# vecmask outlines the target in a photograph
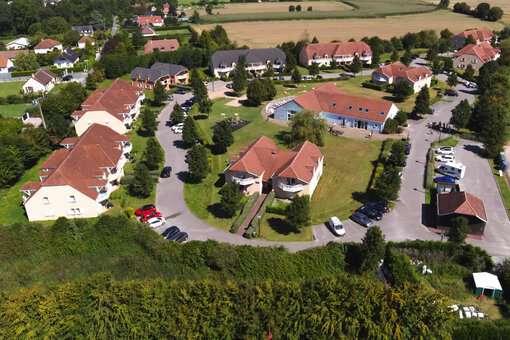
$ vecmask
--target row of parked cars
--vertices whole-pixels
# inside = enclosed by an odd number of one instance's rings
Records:
[[[147,204],[135,210],[135,215],[139,220],[139,221],[148,225],[153,228],[157,228],[162,226],[166,224],[166,220],[153,204]],[[175,241],[180,243],[184,242],[188,240],[189,236],[186,232],[182,232],[177,226],[171,226],[162,233],[163,237],[167,240]]]
[[[365,204],[354,212],[350,217],[350,219],[359,224],[367,228],[371,227],[375,225],[376,221],[380,221],[383,217],[383,215],[389,211],[389,208],[387,202],[380,201],[382,202],[370,202]],[[336,236],[344,236],[346,232],[344,227],[342,223],[338,217],[334,216],[328,220],[327,225],[331,232]]]
[[[443,146],[435,149],[434,154],[434,160],[439,163],[436,171],[444,175],[452,177],[458,180],[462,179],[465,176],[466,166],[459,162],[455,161],[455,152],[453,147]]]

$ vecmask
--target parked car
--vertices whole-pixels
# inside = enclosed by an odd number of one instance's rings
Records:
[[[182,129],[184,125],[184,123],[180,123],[173,125],[171,128],[172,131],[175,131],[175,129],[179,129],[180,127]]]
[[[336,236],[344,236],[346,232],[341,221],[340,221],[338,217],[334,216],[328,220],[327,224],[332,233]]]
[[[454,149],[453,147],[443,146],[444,147],[440,147],[435,150],[435,154],[440,155],[454,155]]]
[[[228,83],[224,86],[226,86],[226,88],[231,89],[233,89],[233,84],[232,83]]]
[[[177,231],[178,232],[180,231],[178,227],[176,226],[172,226],[166,229],[165,230],[161,235],[165,238],[170,234],[173,232]]]
[[[65,82],[67,82],[72,80],[73,79],[73,75],[69,74],[67,75],[66,75],[61,79]]]
[[[183,132],[183,127],[179,127],[174,129],[173,128],[173,132],[176,134],[182,134]]]
[[[381,201],[377,202],[369,202],[364,205],[370,208],[377,211],[381,214],[383,214],[389,212],[389,210],[388,203],[385,201]]]
[[[411,143],[407,142],[405,145],[405,154],[408,155],[410,154],[411,148]]]
[[[156,208],[154,204],[147,204],[135,210],[135,216],[138,216],[147,215],[154,211],[156,211]]]
[[[167,234],[165,237],[166,240],[169,240],[176,237],[181,231],[177,226],[173,226],[169,229],[171,229]]]
[[[363,226],[368,228],[373,226],[374,224],[374,220],[373,222],[370,218],[363,214],[359,212],[354,212],[350,217],[353,221]]]
[[[160,175],[161,178],[169,178],[171,176],[172,168],[169,166],[165,166],[165,168],[164,166]]]
[[[446,89],[445,92],[444,92],[446,96],[454,96],[454,97],[458,96],[458,92],[456,90],[452,89]]]
[[[164,217],[153,217],[146,222],[150,227],[155,228],[162,226],[167,223]]]
[[[161,217],[161,213],[158,211],[154,211],[149,214],[141,217],[140,220],[141,222],[146,223],[149,219],[157,217]]]
[[[373,209],[366,205],[364,205],[358,209],[358,213],[359,212],[374,220],[376,220],[378,221],[382,219],[383,215],[381,212],[375,209]]]
[[[446,155],[440,154],[435,156],[435,161],[440,162],[451,162],[455,161],[455,159],[454,155]]]
[[[176,242],[181,243],[185,242],[187,241],[189,237],[188,233],[184,232],[180,232],[175,239]]]
[[[174,241],[179,237],[182,232],[179,229],[176,233],[174,230],[171,234],[167,235],[166,240],[170,241]]]

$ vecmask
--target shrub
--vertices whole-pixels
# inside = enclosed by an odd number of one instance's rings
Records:
[[[363,87],[379,91],[386,91],[387,87],[387,85],[385,84],[379,84],[375,83],[370,80],[363,82],[362,85]]]

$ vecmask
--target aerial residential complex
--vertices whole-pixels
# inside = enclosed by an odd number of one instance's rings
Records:
[[[266,71],[268,67],[272,67],[274,71],[279,71],[284,69],[286,60],[286,56],[284,52],[277,48],[263,48],[259,49],[220,50],[214,53],[211,58],[211,72],[217,77],[228,77],[235,68],[240,59],[244,58],[245,64],[245,70],[255,75],[261,75]]]
[[[291,99],[275,109],[274,118],[278,120],[290,120],[298,112],[305,110],[309,110],[315,112],[320,117],[326,120],[329,124],[368,130],[375,132],[382,132],[387,119],[394,118],[399,110],[396,105],[389,101],[358,96],[350,95],[343,92],[332,83],[327,83],[310,91]]]
[[[181,65],[162,63],[156,62],[149,68],[136,67],[131,73],[131,77],[133,84],[140,88],[152,89],[157,82],[161,83],[168,91],[172,85],[187,84],[189,80],[189,72],[187,68]]]
[[[372,73],[372,79],[374,83],[395,84],[401,82],[407,82],[413,89],[415,93],[420,91],[424,87],[430,87],[432,79],[432,71],[427,67],[423,66],[411,67],[399,62],[395,62],[390,64],[381,66]]]
[[[465,69],[470,64],[475,70],[479,70],[485,63],[496,60],[500,57],[500,50],[491,46],[489,42],[484,42],[477,45],[473,44],[467,45],[460,50],[455,52],[453,62],[455,68],[461,69]]]
[[[477,45],[483,43],[490,43],[494,36],[493,32],[488,29],[484,28],[472,28],[474,29],[469,29],[459,33],[455,35],[450,39],[450,43],[454,49],[460,49],[465,46],[469,38]]]
[[[279,149],[269,137],[260,137],[231,161],[225,172],[226,181],[238,183],[244,193],[248,194],[268,192],[274,189],[276,197],[283,198],[291,198],[297,195],[313,195],[323,171],[324,156],[316,145],[309,142],[305,142],[288,151]]]
[[[322,43],[308,44],[301,50],[299,58],[301,65],[306,66],[312,65],[312,63],[321,66],[330,66],[333,60],[339,65],[352,63],[356,56],[364,63],[367,64],[372,64],[372,52],[370,46],[364,42],[359,42],[340,42]]]
[[[94,124],[99,124],[107,126],[119,134],[125,134],[131,127],[134,121],[140,113],[141,103],[145,97],[142,91],[128,82],[117,78],[108,89],[99,89],[93,92],[81,105],[80,109],[72,113],[75,129],[78,136],[82,135],[88,128]]]
[[[98,124],[93,124],[79,137],[72,137],[66,138],[59,143],[63,148],[54,151],[48,159],[42,164],[38,182],[29,182],[22,186],[23,202],[29,221],[52,220],[61,217],[95,217],[107,210],[107,201],[112,191],[118,188],[120,179],[124,176],[123,168],[127,160],[127,155],[131,150],[131,145],[127,137],[117,133],[108,127]]]

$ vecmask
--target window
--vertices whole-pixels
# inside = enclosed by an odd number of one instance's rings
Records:
[[[68,215],[74,216],[77,215],[81,215],[81,212],[79,208],[71,208],[69,211]]]
[[[348,108],[348,110],[352,110],[353,106],[352,108],[351,104]]]
[[[76,201],[76,197],[74,195],[70,195],[68,201],[68,202],[73,203],[77,202]]]
[[[47,197],[43,197],[43,203],[45,204],[49,204],[50,202],[49,203],[49,198]]]

